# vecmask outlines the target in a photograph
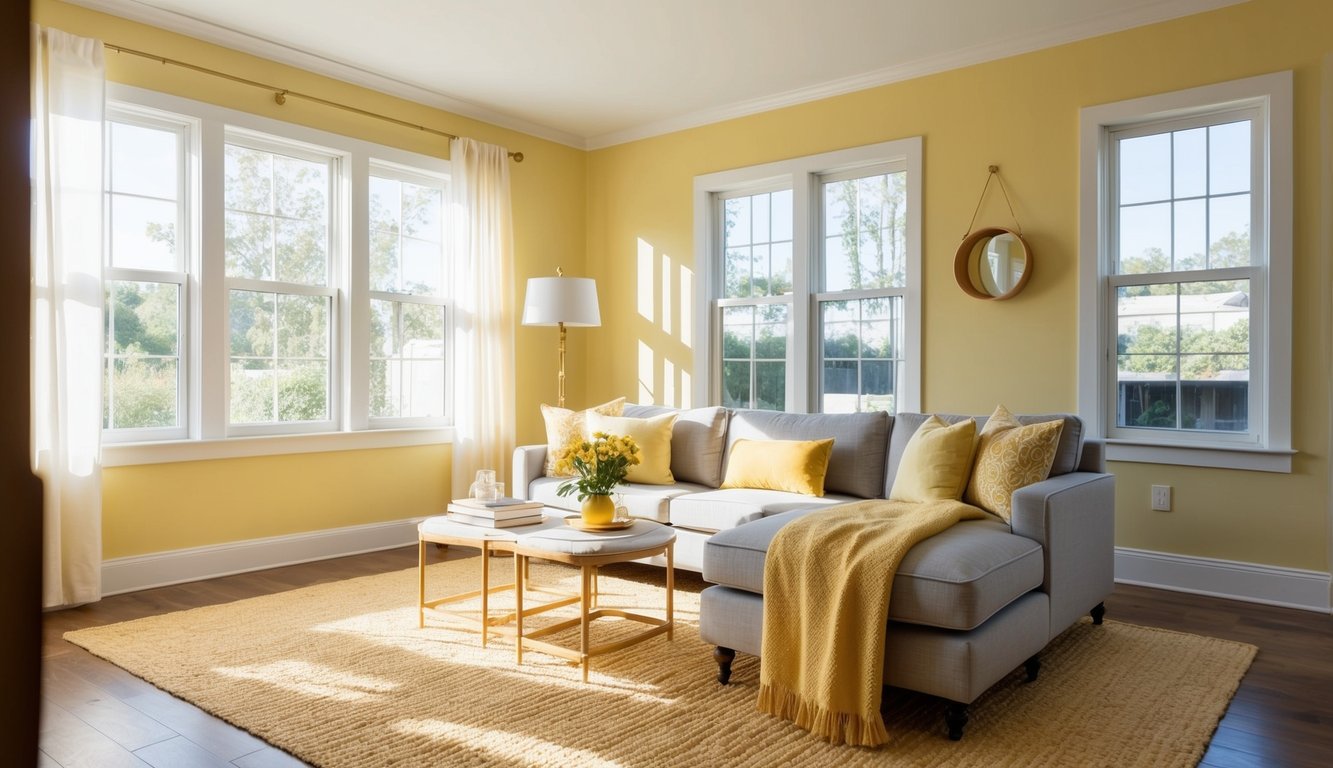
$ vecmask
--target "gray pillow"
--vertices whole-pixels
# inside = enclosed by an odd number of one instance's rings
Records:
[[[671,471],[676,481],[699,484],[714,488],[722,483],[722,459],[728,415],[726,409],[717,406],[682,410],[662,406],[625,404],[623,413],[625,417],[642,418],[672,412],[679,413],[673,427],[671,445]]]
[[[834,441],[824,484],[825,493],[846,494],[864,498],[875,498],[883,495],[885,454],[892,417],[884,412],[874,412],[839,414],[807,414],[754,410],[737,410],[732,413],[727,434],[727,448],[738,439],[763,440],[818,440],[832,437]]]

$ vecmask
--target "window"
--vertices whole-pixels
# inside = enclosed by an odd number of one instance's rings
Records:
[[[445,373],[449,363],[449,266],[443,219],[448,179],[447,162],[178,98],[113,84],[107,129],[105,284],[106,307],[104,436],[112,447],[107,464],[447,441],[450,412]]]
[[[777,410],[839,412],[918,408],[920,139],[910,139],[698,177],[695,186],[701,275],[701,327],[710,329],[695,358],[699,371],[706,371],[696,398],[733,407]]]
[[[718,304],[721,316],[721,403],[728,407],[786,410],[789,343],[788,327],[792,316],[792,191],[786,190],[722,197],[723,289]]]
[[[185,328],[187,266],[192,258],[187,218],[189,181],[186,153],[190,128],[188,123],[125,108],[108,110],[104,206],[106,241],[104,247],[105,287],[105,366],[103,426],[108,441],[168,439],[187,435]]]
[[[851,412],[873,410],[896,412],[905,364],[903,308],[909,270],[907,239],[907,171],[868,174],[856,173],[821,178],[822,222],[820,268],[823,289],[817,296],[820,360],[819,410],[823,412]]]
[[[384,423],[384,419],[417,419],[443,416],[446,397],[445,379],[447,310],[444,266],[443,181],[409,170],[380,165],[373,168],[370,178],[370,416],[373,423]]]
[[[1084,110],[1084,296],[1090,298],[1082,323],[1081,409],[1109,440],[1108,458],[1289,471],[1290,259],[1290,76],[1276,75]]]
[[[332,329],[335,325],[335,289],[330,279],[332,250],[330,240],[333,211],[331,186],[338,170],[338,159],[249,134],[231,133],[225,146],[224,210],[225,220],[225,270],[228,302],[229,352],[228,420],[232,434],[279,431],[258,427],[275,424],[283,430],[328,428],[337,409],[331,404]]]

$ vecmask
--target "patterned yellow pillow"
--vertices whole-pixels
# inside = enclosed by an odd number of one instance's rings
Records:
[[[555,458],[557,451],[563,448],[572,438],[585,436],[586,414],[590,411],[605,415],[618,416],[622,414],[625,401],[624,396],[599,405],[583,411],[573,411],[568,409],[541,404],[541,410],[547,434],[547,449],[545,471],[546,476],[555,477],[564,476],[555,471]]]
[[[1064,422],[1058,420],[1022,426],[1003,405],[999,405],[981,432],[976,459],[964,500],[996,514],[1007,521],[1011,518],[1012,494],[1016,489],[1048,478],[1055,457]]]

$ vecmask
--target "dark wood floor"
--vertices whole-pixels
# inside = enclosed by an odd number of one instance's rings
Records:
[[[43,699],[39,765],[43,768],[154,766],[161,768],[270,768],[305,765],[290,756],[64,641],[61,634],[70,630],[271,593],[309,585],[415,566],[416,547],[405,548],[288,567],[111,597],[93,605],[47,614],[43,625]],[[1323,768],[1333,761],[1333,616],[1142,588],[1121,586],[1107,603],[1108,618],[1247,642],[1260,647],[1259,655],[1243,681],[1201,764],[1212,768],[1259,767]],[[699,584],[698,575],[681,571],[677,578],[680,585]],[[475,550],[451,548],[444,557],[474,556]]]

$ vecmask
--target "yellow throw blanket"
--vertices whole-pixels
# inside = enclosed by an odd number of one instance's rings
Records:
[[[980,509],[958,501],[906,502],[867,499],[809,514],[782,527],[769,546],[764,575],[764,607],[759,710],[790,721],[834,743],[876,747],[888,741],[880,709],[885,635],[892,582],[900,562],[911,547],[961,521],[986,517]]]

